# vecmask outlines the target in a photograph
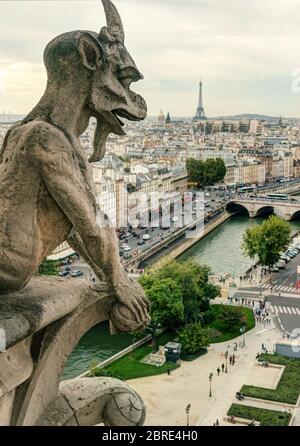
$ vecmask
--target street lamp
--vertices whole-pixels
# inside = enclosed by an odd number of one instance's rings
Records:
[[[240,330],[241,334],[243,334],[243,346],[244,348],[246,344],[245,341],[245,336],[246,328],[244,325]]]
[[[189,415],[191,407],[191,404],[189,403],[186,408],[185,410],[187,415],[187,428],[189,425]]]
[[[227,350],[225,353],[226,365],[225,369],[225,373],[228,373],[227,363],[228,357],[229,352]]]
[[[213,373],[210,373],[209,377],[210,387],[209,397],[212,397],[212,383]]]

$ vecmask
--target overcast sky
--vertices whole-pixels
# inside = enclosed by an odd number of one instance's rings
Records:
[[[291,88],[293,71],[300,68],[300,0],[114,0],[123,18],[126,35],[126,45],[145,77],[144,81],[134,85],[133,89],[143,94],[148,104],[150,115],[157,115],[161,108],[175,116],[192,116],[197,107],[198,83],[202,77],[204,85],[204,103],[207,116],[243,113],[258,113],[300,117],[300,91],[297,95]],[[43,92],[46,78],[42,60],[43,50],[48,41],[62,32],[79,29],[99,30],[105,23],[101,2],[88,0],[82,1],[63,0],[57,1],[9,1],[0,1],[0,112],[4,109],[17,113],[27,113],[35,104]]]

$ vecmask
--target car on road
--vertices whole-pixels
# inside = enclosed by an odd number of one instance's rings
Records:
[[[58,276],[61,277],[65,277],[69,275],[70,273],[70,271],[65,269],[61,269],[63,270],[59,271]]]
[[[71,276],[74,277],[79,277],[83,276],[83,272],[80,270],[75,270],[71,271]]]

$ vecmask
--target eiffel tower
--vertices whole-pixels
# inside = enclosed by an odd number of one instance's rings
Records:
[[[200,81],[199,88],[199,99],[198,106],[197,108],[195,117],[193,119],[194,121],[205,120],[207,119],[205,113],[203,105],[202,88],[202,81]]]

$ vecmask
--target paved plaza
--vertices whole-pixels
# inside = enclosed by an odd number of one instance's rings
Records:
[[[260,322],[256,328],[246,334],[246,348],[239,347],[237,353],[233,351],[235,341],[240,345],[242,338],[225,343],[212,345],[207,354],[191,362],[183,362],[180,368],[172,372],[171,376],[165,375],[129,380],[130,386],[140,394],[144,400],[147,408],[146,426],[183,426],[187,424],[186,405],[191,404],[190,416],[189,421],[191,426],[212,426],[218,418],[220,425],[230,425],[224,419],[232,403],[236,402],[235,393],[240,390],[243,384],[253,385],[275,389],[284,369],[271,367],[265,368],[257,364],[255,358],[257,353],[261,351],[262,343],[266,346],[268,350],[272,351],[273,343],[277,340],[282,338],[282,334],[273,324],[266,329]],[[228,365],[228,373],[221,373],[218,377],[217,370],[225,361],[224,353],[228,349],[230,357],[234,352],[238,360],[234,366]],[[258,402],[254,406],[263,408],[279,410],[288,410],[283,404]],[[209,375],[212,371],[213,375],[212,384],[212,397],[209,397]]]

